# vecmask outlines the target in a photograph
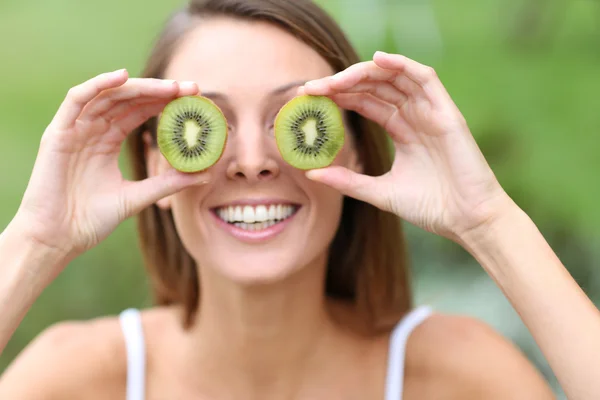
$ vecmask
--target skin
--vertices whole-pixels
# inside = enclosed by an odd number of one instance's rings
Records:
[[[124,70],[99,76],[71,90],[43,136],[31,180],[17,215],[0,237],[0,316],[0,345],[2,349],[35,299],[71,260],[102,241],[121,221],[153,203],[173,210],[181,240],[201,266],[203,296],[196,325],[186,333],[178,326],[179,308],[154,308],[142,314],[148,354],[148,399],[383,398],[389,334],[362,338],[334,321],[348,310],[323,298],[325,247],[339,222],[341,194],[357,197],[423,228],[454,240],[471,252],[505,292],[537,340],[568,394],[574,399],[597,398],[594,354],[599,355],[600,318],[531,222],[502,190],[478,149],[463,118],[432,69],[401,56],[377,53],[372,61],[360,63],[331,78],[332,70],[315,52],[286,33],[266,24],[214,18],[190,34],[176,53],[166,75],[176,82],[130,79]],[[514,346],[479,321],[463,317],[435,314],[416,329],[408,340],[404,399],[553,399],[542,378]],[[0,397],[25,399],[94,398],[124,398],[126,374],[125,344],[116,318],[111,317],[85,322],[60,323],[41,334],[18,358],[0,380]],[[354,110],[386,127],[397,147],[393,170],[380,177],[363,176],[350,140],[333,167],[305,173],[287,167],[276,150],[271,129],[276,112],[287,99],[302,93],[329,95],[342,107]],[[174,97],[198,93],[199,88],[220,104],[233,129],[223,159],[207,172],[190,175],[174,172],[156,150],[148,150],[151,178],[142,182],[124,182],[116,162],[125,133],[160,111]],[[250,246],[225,235],[210,222],[209,208],[244,197],[277,196],[303,205],[293,223],[271,243]],[[311,82],[275,96],[272,91],[291,82]]]

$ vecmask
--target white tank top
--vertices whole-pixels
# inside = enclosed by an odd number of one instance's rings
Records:
[[[145,372],[146,366],[144,333],[143,332],[140,311],[136,309],[128,309],[119,314],[120,322],[125,340],[127,356],[127,375],[126,400],[145,400]],[[408,313],[396,326],[391,333],[385,392],[385,400],[402,400],[403,396],[404,370],[406,346],[409,336],[416,327],[432,314],[432,309],[427,306],[421,306]]]

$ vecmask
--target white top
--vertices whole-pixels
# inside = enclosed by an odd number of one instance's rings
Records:
[[[125,340],[127,356],[127,400],[145,400],[145,370],[146,366],[144,334],[139,309],[127,309],[120,314],[120,321]],[[403,396],[404,372],[406,345],[409,337],[413,330],[432,314],[432,309],[427,306],[421,306],[408,313],[396,326],[391,334],[385,392],[385,400],[402,400]]]

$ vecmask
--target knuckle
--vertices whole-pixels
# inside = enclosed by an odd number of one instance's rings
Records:
[[[369,79],[369,70],[366,68],[362,68],[359,73],[359,81],[365,81]]]
[[[66,97],[69,101],[75,102],[79,100],[81,97],[83,89],[82,90],[82,85],[76,85],[78,86],[71,87],[68,91]]]
[[[51,145],[56,139],[57,141],[56,137],[60,135],[60,133],[54,125],[54,121],[52,121],[47,127],[41,135],[39,143],[40,149],[44,149]]]
[[[433,79],[437,78],[437,74],[436,70],[432,67],[430,66],[426,66],[425,69],[425,74],[429,79]]]
[[[49,136],[49,135],[45,133],[42,136],[40,139],[39,144],[39,150],[38,148],[39,153],[43,153],[51,146],[52,140]]]
[[[40,149],[43,149],[47,147],[50,141],[51,143],[52,139],[52,133],[50,130],[46,130],[42,135],[39,143]]]

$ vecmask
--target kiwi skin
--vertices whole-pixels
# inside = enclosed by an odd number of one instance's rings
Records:
[[[225,133],[224,141],[217,159],[202,168],[186,167],[177,164],[172,161],[164,146],[161,145],[162,142],[158,136],[162,130],[162,123],[164,123],[165,118],[165,110],[179,102],[183,101],[183,99],[192,98],[201,100],[215,109],[219,114],[219,118],[221,118],[227,127],[227,121],[221,109],[210,99],[206,97],[198,95],[192,95],[188,96],[184,96],[176,98],[166,105],[160,118],[157,127],[157,142],[161,153],[173,168],[181,172],[188,173],[194,173],[201,172],[206,170],[218,162],[222,158],[228,139],[228,129],[225,129]]]
[[[276,117],[274,125],[276,142],[282,158],[290,165],[301,170],[308,170],[322,168],[326,167],[332,164],[343,147],[345,139],[344,126],[342,114],[336,103],[328,97],[324,96],[304,95],[295,97],[286,103],[280,110]],[[318,162],[308,162],[302,159],[295,154],[286,155],[287,150],[284,146],[284,137],[290,133],[286,131],[284,120],[290,110],[304,103],[310,103],[312,102],[323,102],[330,103],[326,111],[332,113],[330,116],[334,123],[339,124],[338,133],[335,137],[337,141],[337,145],[330,156],[329,160],[325,159]]]

